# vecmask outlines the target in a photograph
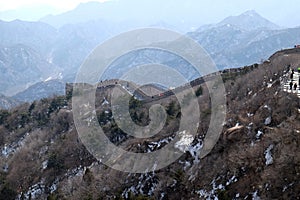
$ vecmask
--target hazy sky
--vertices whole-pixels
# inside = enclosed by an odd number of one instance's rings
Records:
[[[58,11],[66,11],[72,9],[77,6],[80,2],[88,2],[92,0],[7,0],[8,1],[1,1],[0,4],[0,11],[10,10],[20,8],[24,8],[33,6],[37,6],[46,5],[56,9]],[[102,2],[106,0],[94,0],[92,1],[97,1]]]
[[[243,0],[178,0],[139,0],[139,6],[144,3],[149,6],[153,1],[153,6],[158,6],[159,8],[161,2],[169,2],[166,15],[170,15],[169,12],[180,17],[180,13],[184,15],[188,10],[189,16],[194,17],[198,20],[200,24],[212,23],[217,22],[230,15],[237,15],[247,10],[255,10],[264,17],[281,26],[290,27],[300,26],[300,0],[251,0],[247,1]],[[9,0],[0,2],[0,19],[7,20],[11,20],[15,18],[26,20],[36,20],[50,13],[55,14],[70,10],[76,7],[81,2],[87,2],[90,0]],[[130,1],[134,2],[134,0],[109,0],[112,1],[124,1],[128,2]],[[106,0],[96,0],[102,2]],[[126,12],[126,8],[124,8],[124,12]],[[133,5],[129,3],[131,7]],[[174,12],[170,11],[174,9]],[[139,9],[137,5],[137,10]]]

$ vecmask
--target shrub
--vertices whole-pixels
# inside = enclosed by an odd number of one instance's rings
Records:
[[[59,158],[59,157],[56,153],[52,153],[49,158],[48,160],[48,164],[47,166],[48,168],[52,168],[56,171],[58,172],[62,170],[64,168],[63,159]]]
[[[202,86],[199,86],[195,93],[197,97],[201,96],[203,93],[203,91]]]
[[[1,110],[0,113],[0,125],[4,123],[10,114],[7,110]]]
[[[14,200],[16,198],[17,192],[12,189],[8,184],[4,184],[1,189],[0,192],[0,200]]]
[[[52,100],[48,109],[48,115],[49,115],[53,112],[58,110],[64,106],[68,105],[67,104],[67,103],[66,99],[62,96],[58,97],[57,97]]]
[[[171,116],[174,116],[178,110],[176,107],[176,105],[174,101],[171,101],[167,108],[167,114]]]

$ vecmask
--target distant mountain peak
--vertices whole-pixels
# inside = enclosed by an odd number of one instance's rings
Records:
[[[226,18],[222,21],[218,25],[231,24],[241,28],[242,29],[247,30],[266,29],[274,30],[275,29],[279,29],[280,27],[267,19],[263,17],[254,10],[249,10],[237,16],[231,16]]]
[[[257,16],[261,16],[254,10],[248,10],[246,11],[240,15],[241,17],[241,15],[246,16],[252,17]]]
[[[225,26],[246,31],[261,30],[261,29],[270,30],[276,30],[280,29],[280,27],[262,16],[254,10],[249,10],[235,16],[230,16],[226,18],[220,22],[215,24],[210,24],[202,26],[198,29],[197,28],[197,32],[200,32],[214,28],[221,28]]]
[[[93,1],[89,1],[87,2],[82,2],[77,5],[77,9],[79,7],[85,6],[96,5],[100,5],[105,2]]]

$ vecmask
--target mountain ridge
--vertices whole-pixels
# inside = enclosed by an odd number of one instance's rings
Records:
[[[242,30],[249,31],[257,30],[258,29],[262,29],[273,30],[282,29],[282,28],[274,23],[263,17],[254,10],[248,10],[236,16],[230,16],[215,24],[207,24],[199,27],[195,32],[200,32],[226,25],[227,26],[234,26]]]
[[[110,24],[104,20],[100,19],[96,21],[89,21],[85,23],[73,24],[65,25],[58,29],[41,22],[24,22],[19,20],[12,22],[0,22],[0,29],[3,33],[0,37],[0,46],[7,48],[14,45],[23,44],[34,50],[38,54],[35,62],[46,66],[50,69],[55,69],[51,75],[47,76],[37,75],[35,79],[27,82],[19,82],[13,85],[11,81],[15,78],[11,77],[6,84],[10,82],[10,85],[5,89],[14,92],[5,92],[3,87],[0,91],[7,95],[14,94],[20,90],[14,91],[17,85],[21,85],[25,88],[30,85],[45,80],[50,76],[54,76],[62,72],[63,80],[67,82],[73,81],[77,70],[89,53],[98,45],[106,39],[125,30],[129,30],[134,24],[127,23],[123,24]],[[221,24],[218,26],[208,27],[202,31],[189,32],[187,35],[196,40],[209,54],[213,59],[219,69],[237,67],[261,61],[266,59],[268,55],[277,50],[284,48],[288,48],[298,44],[300,40],[298,28],[281,29],[279,30],[259,28],[254,30],[245,30],[237,25]],[[176,60],[170,61],[169,57],[164,57],[172,66],[181,65]],[[12,54],[8,62],[4,62],[5,66],[4,68],[8,68],[8,66],[14,59]],[[188,75],[190,81],[193,77],[187,69],[183,68],[183,73]],[[143,59],[143,53],[139,56],[135,56],[136,61]],[[22,76],[22,72],[15,69],[16,76]],[[26,60],[26,57],[21,56],[18,60]],[[164,22],[157,25],[167,26]],[[113,78],[114,72],[107,77]],[[249,11],[243,14],[249,16]],[[14,70],[12,65],[10,70]],[[235,19],[240,18],[237,15]],[[24,33],[23,29],[27,30]]]
[[[226,89],[227,110],[222,132],[218,141],[210,153],[199,161],[196,154],[203,148],[203,142],[211,117],[209,99],[209,92],[203,84],[202,93],[197,97],[201,112],[197,134],[181,157],[169,166],[155,171],[155,162],[152,170],[140,174],[117,171],[108,167],[94,158],[92,154],[88,152],[79,138],[72,117],[73,111],[70,99],[65,96],[45,99],[28,104],[24,104],[12,110],[0,112],[0,129],[2,133],[0,139],[0,146],[1,150],[0,159],[2,180],[6,183],[0,185],[0,197],[11,198],[59,199],[63,198],[79,200],[88,197],[92,199],[115,197],[121,199],[207,199],[248,199],[254,198],[266,199],[287,198],[298,199],[300,185],[299,150],[300,139],[299,110],[299,99],[296,94],[283,92],[280,81],[284,75],[289,72],[289,65],[293,68],[300,64],[300,49],[289,49],[274,53],[267,62],[260,64],[255,64],[237,69],[229,69],[222,72],[222,76]],[[95,96],[96,100],[95,111],[99,123],[112,143],[128,151],[138,153],[154,152],[163,148],[173,140],[174,136],[183,134],[177,131],[181,116],[174,95],[151,103],[163,104],[168,114],[168,122],[162,131],[153,137],[149,138],[135,138],[126,136],[116,125],[110,109],[110,93],[113,87],[101,87]],[[152,106],[136,100],[132,100],[130,104],[131,117],[135,123],[143,125],[148,123],[146,111]],[[93,116],[85,113],[84,123],[88,123]],[[19,178],[28,176],[32,178]]]

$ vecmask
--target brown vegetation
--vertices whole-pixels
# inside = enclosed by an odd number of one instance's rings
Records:
[[[44,191],[36,198],[41,199],[114,199],[194,199],[203,198],[207,195],[216,196],[220,199],[251,199],[255,192],[263,199],[298,199],[300,192],[300,158],[299,154],[300,138],[300,115],[298,109],[300,105],[299,99],[296,95],[282,92],[280,84],[280,78],[286,71],[288,65],[295,66],[300,65],[300,54],[295,52],[279,52],[271,57],[270,61],[262,64],[224,71],[222,77],[225,84],[227,100],[227,114],[223,134],[209,155],[197,162],[191,152],[186,152],[174,163],[166,168],[144,174],[133,174],[117,171],[109,168],[97,161],[85,148],[79,139],[73,121],[70,95],[46,99],[28,104],[24,104],[12,110],[6,111],[0,111],[0,148],[8,147],[14,150],[6,155],[2,154],[0,160],[0,168],[8,164],[8,171],[0,172],[0,199],[13,199],[18,194],[25,198],[28,192],[37,182],[45,186]],[[187,108],[192,115],[194,110],[190,107],[191,96],[186,93],[181,103],[173,96],[144,102],[131,98],[130,103],[130,116],[135,123],[142,126],[149,124],[149,110],[150,106],[157,103],[162,105],[166,108],[167,122],[161,132],[152,138],[138,139],[126,135],[116,124],[112,116],[110,105],[102,105],[104,99],[110,102],[112,86],[97,90],[96,100],[97,117],[100,124],[107,135],[114,143],[128,150],[136,152],[147,152],[151,143],[168,137],[172,137],[176,134],[181,118],[181,107]],[[198,135],[192,144],[198,144],[204,137],[210,121],[211,114],[209,93],[205,83],[193,87],[199,102],[200,112]],[[268,147],[272,157],[272,162],[266,165],[266,154]],[[152,147],[156,150],[164,147],[164,143],[159,147]]]

